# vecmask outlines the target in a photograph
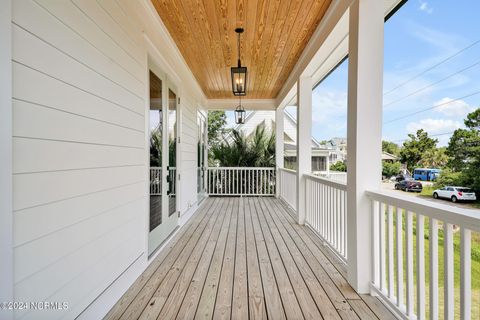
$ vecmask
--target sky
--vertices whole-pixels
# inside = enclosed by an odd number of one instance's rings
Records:
[[[439,140],[439,146],[447,145],[452,132],[456,129],[464,126],[463,121],[466,115],[480,106],[480,20],[478,16],[480,9],[480,1],[472,0],[455,1],[451,0],[433,1],[409,0],[385,23],[383,139],[402,144],[408,134],[422,128]],[[348,60],[341,65],[313,91],[313,100],[312,134],[318,140],[328,140],[333,137],[346,137],[347,82]],[[228,113],[229,123],[233,123],[233,113]],[[295,113],[295,108],[291,107],[286,110],[291,113]],[[418,112],[430,108],[428,111]]]

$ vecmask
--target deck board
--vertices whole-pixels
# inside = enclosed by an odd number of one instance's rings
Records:
[[[276,198],[207,198],[202,204],[198,212],[174,237],[107,315],[106,319],[301,319],[395,319],[377,298],[366,295],[358,295],[348,284],[345,278],[345,268],[326,248],[311,229],[296,224],[289,208]]]

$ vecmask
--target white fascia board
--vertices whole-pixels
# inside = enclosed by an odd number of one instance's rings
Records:
[[[343,1],[333,1],[330,5],[316,30],[315,31],[309,41],[291,72],[284,85],[277,96],[277,105],[285,105],[286,103],[285,99],[301,75],[312,76],[304,72],[310,64],[311,65],[316,63],[312,61],[319,50],[323,48],[323,45],[327,38],[331,36],[336,26],[353,1],[354,0],[347,0]]]
[[[348,8],[353,1],[340,1],[333,3],[325,15],[317,29],[307,45],[303,53],[288,78],[277,97],[277,106],[282,107],[296,105],[296,81],[300,75],[311,76],[314,84],[314,86],[333,70],[348,54]],[[385,16],[392,12],[402,0],[384,0]],[[330,30],[329,34],[325,35],[326,30]],[[308,57],[311,60],[305,61]]]
[[[241,103],[245,110],[275,110],[277,106],[275,99],[248,99],[242,98]],[[206,104],[205,105],[207,110],[235,110],[239,103],[238,97],[233,99],[210,99],[206,100]]]

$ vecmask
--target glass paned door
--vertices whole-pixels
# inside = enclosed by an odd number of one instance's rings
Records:
[[[177,125],[177,97],[175,93],[169,88],[168,123],[168,139],[169,159],[167,180],[168,184],[168,190],[167,190],[169,210],[169,216],[173,215],[176,211],[176,201],[177,169],[176,165]]]
[[[150,181],[150,203],[149,226],[148,249],[149,255],[155,251],[160,245],[175,229],[178,223],[178,214],[173,214],[176,210],[175,196],[176,192],[176,132],[177,124],[176,117],[177,111],[176,100],[176,96],[174,97],[175,103],[171,103],[172,91],[168,89],[167,84],[155,73],[150,70],[150,101],[149,124],[150,167],[149,171]]]
[[[149,134],[150,142],[150,208],[149,231],[150,232],[162,224],[162,198],[163,192],[162,187],[163,183],[162,166],[163,132],[163,119],[162,96],[162,80],[151,71],[150,72],[150,136]]]
[[[207,130],[205,117],[199,112],[197,116],[197,128],[198,132],[197,151],[197,189],[198,201],[202,200],[206,195],[205,185],[206,163],[206,130]]]

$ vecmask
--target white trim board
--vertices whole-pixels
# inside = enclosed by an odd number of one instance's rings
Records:
[[[0,50],[0,155],[0,256],[2,260],[0,264],[0,301],[12,301],[14,297],[13,292],[13,201],[13,187],[12,180],[13,168],[12,159],[13,155],[12,144],[12,64],[12,0],[3,0],[0,5],[0,41],[1,45]],[[13,319],[13,313],[9,311],[0,310],[0,318],[5,319]]]
[[[344,2],[339,1],[331,5],[303,52],[276,98],[276,103],[279,107],[283,107],[291,105],[296,105],[296,82],[300,75],[312,77],[313,87],[332,71],[338,64],[348,53],[348,17],[349,7],[353,1],[349,0]],[[383,0],[384,6],[384,13],[386,17],[393,11],[402,0]]]

